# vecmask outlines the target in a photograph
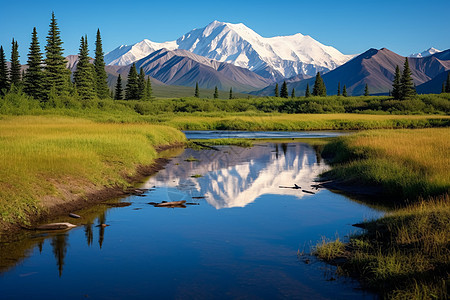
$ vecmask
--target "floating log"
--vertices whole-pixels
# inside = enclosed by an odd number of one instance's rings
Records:
[[[315,194],[315,192],[310,191],[306,190],[302,190],[302,192],[311,194]]]
[[[199,146],[210,149],[217,151],[219,151],[221,150],[217,148],[212,146],[207,145],[197,142],[193,141],[193,143]]]
[[[184,200],[180,201],[164,202],[156,204],[156,207],[163,207],[170,206],[183,205],[187,202]]]
[[[204,199],[207,197],[203,196],[194,196],[190,198],[194,199]]]
[[[296,189],[301,189],[301,187],[296,184],[293,185],[295,186],[279,186],[279,188],[283,188]]]
[[[133,203],[129,202],[119,202],[115,203],[103,203],[103,204],[113,207],[126,207],[131,205]]]
[[[41,225],[35,228],[38,230],[65,230],[73,228],[77,226],[67,222],[63,222],[59,223],[52,223]]]
[[[69,213],[69,217],[76,218],[80,218],[82,217],[78,215],[73,213]]]

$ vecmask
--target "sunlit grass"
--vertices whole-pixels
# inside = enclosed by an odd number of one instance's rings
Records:
[[[34,214],[42,209],[40,205],[40,199],[45,195],[58,195],[54,184],[62,184],[69,185],[75,183],[92,184],[97,187],[120,185],[126,185],[126,177],[134,174],[138,165],[150,165],[157,156],[154,146],[163,145],[184,141],[185,137],[182,133],[172,128],[163,126],[143,124],[119,124],[97,123],[82,119],[63,117],[29,117],[3,117],[0,122],[0,219],[9,222],[19,221],[26,222],[28,214]]]

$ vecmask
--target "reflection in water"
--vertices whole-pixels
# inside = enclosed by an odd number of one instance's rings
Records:
[[[61,278],[64,265],[64,261],[67,250],[68,245],[67,240],[68,234],[66,233],[62,233],[64,234],[59,234],[52,237],[51,243],[58,268],[60,278]]]
[[[174,160],[171,166],[161,171],[146,183],[146,187],[157,186],[167,186],[175,189],[168,189],[167,194],[169,201],[177,201],[187,199],[193,196],[205,196],[208,203],[218,209],[236,207],[244,207],[262,195],[269,194],[295,195],[298,199],[310,194],[298,190],[286,189],[280,189],[280,186],[292,186],[296,184],[306,190],[310,190],[317,176],[328,167],[317,162],[315,150],[308,145],[299,143],[291,144],[281,143],[283,144],[268,144],[258,145],[252,148],[230,147],[220,147],[221,151],[206,150],[198,151],[189,149],[180,157]],[[186,163],[185,159],[192,156],[199,160]],[[191,178],[195,174],[201,174],[201,178]]]
[[[101,250],[103,243],[104,239],[105,229],[106,227],[102,225],[106,224],[106,211],[103,211],[100,215],[98,219],[99,223],[98,225],[99,231],[99,244]]]
[[[88,223],[84,225],[85,234],[88,246],[91,246],[93,242],[93,223],[89,223],[91,222]]]

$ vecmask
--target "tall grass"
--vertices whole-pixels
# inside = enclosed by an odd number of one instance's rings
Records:
[[[340,179],[357,184],[380,185],[388,195],[403,199],[416,200],[421,197],[435,196],[448,193],[450,189],[450,178],[449,174],[450,158],[450,128],[433,128],[435,129],[394,130],[380,130],[363,132],[350,136],[341,137],[327,145],[323,152],[324,156],[333,156],[334,169],[323,175],[331,178]]]
[[[175,129],[165,126],[137,124],[119,124],[97,123],[83,119],[63,117],[39,117],[35,116],[13,117],[2,117],[0,121],[0,220],[7,222],[26,222],[29,214],[35,214],[42,209],[41,201],[43,196],[50,195],[62,197],[57,188],[58,184],[71,186],[88,185],[98,188],[105,186],[122,185],[127,184],[125,178],[134,174],[138,165],[150,165],[157,155],[155,146],[185,141],[184,135]]]
[[[346,257],[345,263],[340,263],[340,270],[346,274],[353,274],[360,278],[366,286],[379,292],[384,298],[395,299],[448,299],[450,260],[450,203],[448,195],[431,200],[420,202],[406,208],[392,212],[380,219],[362,224],[367,232],[352,237],[347,245],[340,244],[340,252],[335,251],[329,256],[330,248],[334,248],[337,241],[330,244],[322,243],[317,246],[316,254],[322,259],[331,261],[337,257]]]

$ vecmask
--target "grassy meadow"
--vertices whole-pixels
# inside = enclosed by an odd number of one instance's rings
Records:
[[[43,197],[50,195],[64,198],[63,190],[70,186],[68,193],[83,195],[83,186],[89,186],[94,189],[100,189],[105,186],[125,186],[127,177],[135,174],[138,165],[150,165],[157,156],[155,146],[184,142],[185,138],[183,134],[174,128],[158,125],[138,124],[97,123],[87,120],[67,117],[27,116],[12,117],[4,116],[0,118],[0,187],[0,221],[11,223],[17,222],[26,223],[30,214],[35,214],[45,208],[42,204]]]

